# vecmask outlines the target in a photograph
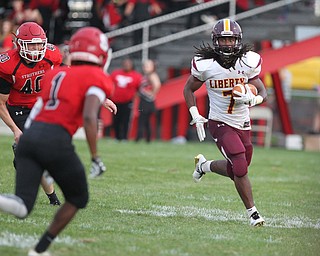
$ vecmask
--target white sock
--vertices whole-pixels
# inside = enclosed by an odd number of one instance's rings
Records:
[[[206,173],[208,172],[212,172],[211,171],[210,167],[212,160],[211,160],[204,162],[201,167],[202,171]]]
[[[256,207],[254,206],[251,208],[247,209],[248,216],[251,217],[252,214],[257,211]]]
[[[27,216],[28,212],[26,207],[22,199],[21,198],[14,195],[0,195],[0,210],[2,210],[4,212],[12,214],[19,218],[24,218]]]

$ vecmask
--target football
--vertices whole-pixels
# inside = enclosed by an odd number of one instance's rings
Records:
[[[235,97],[239,97],[238,95],[234,94],[235,91],[239,92],[243,94],[247,93],[246,92],[246,86],[245,88],[244,84],[239,84],[235,85],[232,91],[232,96]],[[259,94],[258,93],[257,89],[254,85],[250,84],[248,84],[252,93],[255,95]]]

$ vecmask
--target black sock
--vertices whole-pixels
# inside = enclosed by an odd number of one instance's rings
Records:
[[[52,197],[56,197],[56,194],[54,190],[51,194],[46,193],[46,194],[50,200]]]
[[[60,202],[54,190],[53,193],[49,194],[46,193],[47,196],[50,201],[51,204],[54,204],[52,203],[59,205],[60,205]]]
[[[47,249],[50,245],[53,240],[54,240],[55,236],[51,234],[47,231],[48,232],[45,232],[39,241],[35,248],[35,251],[39,253],[41,253],[47,250]]]

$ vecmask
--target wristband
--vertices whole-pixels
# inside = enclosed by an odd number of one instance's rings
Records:
[[[261,95],[257,95],[255,98],[255,101],[256,105],[261,104],[263,101],[263,97]]]
[[[189,111],[193,119],[194,119],[200,115],[196,106],[193,106],[189,108]]]

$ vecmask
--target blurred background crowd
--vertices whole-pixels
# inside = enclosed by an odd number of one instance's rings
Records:
[[[213,0],[85,0],[4,0],[0,0],[0,18],[1,24],[0,31],[0,50],[4,51],[13,47],[11,37],[17,26],[26,21],[34,21],[41,25],[47,33],[49,42],[59,45],[69,38],[71,33],[80,27],[91,25],[100,28],[102,31],[107,32],[161,15],[166,14],[201,3]],[[187,21],[186,28],[204,23],[212,22],[212,20],[224,17],[228,14],[229,8],[228,3],[214,7],[216,10],[206,10],[205,12],[190,16]],[[237,0],[236,3],[238,12],[249,9],[249,0]],[[137,31],[134,42],[137,43],[141,37],[141,31]],[[264,4],[264,0],[255,0],[253,4],[257,6]],[[217,15],[211,15],[207,13],[214,13]]]

